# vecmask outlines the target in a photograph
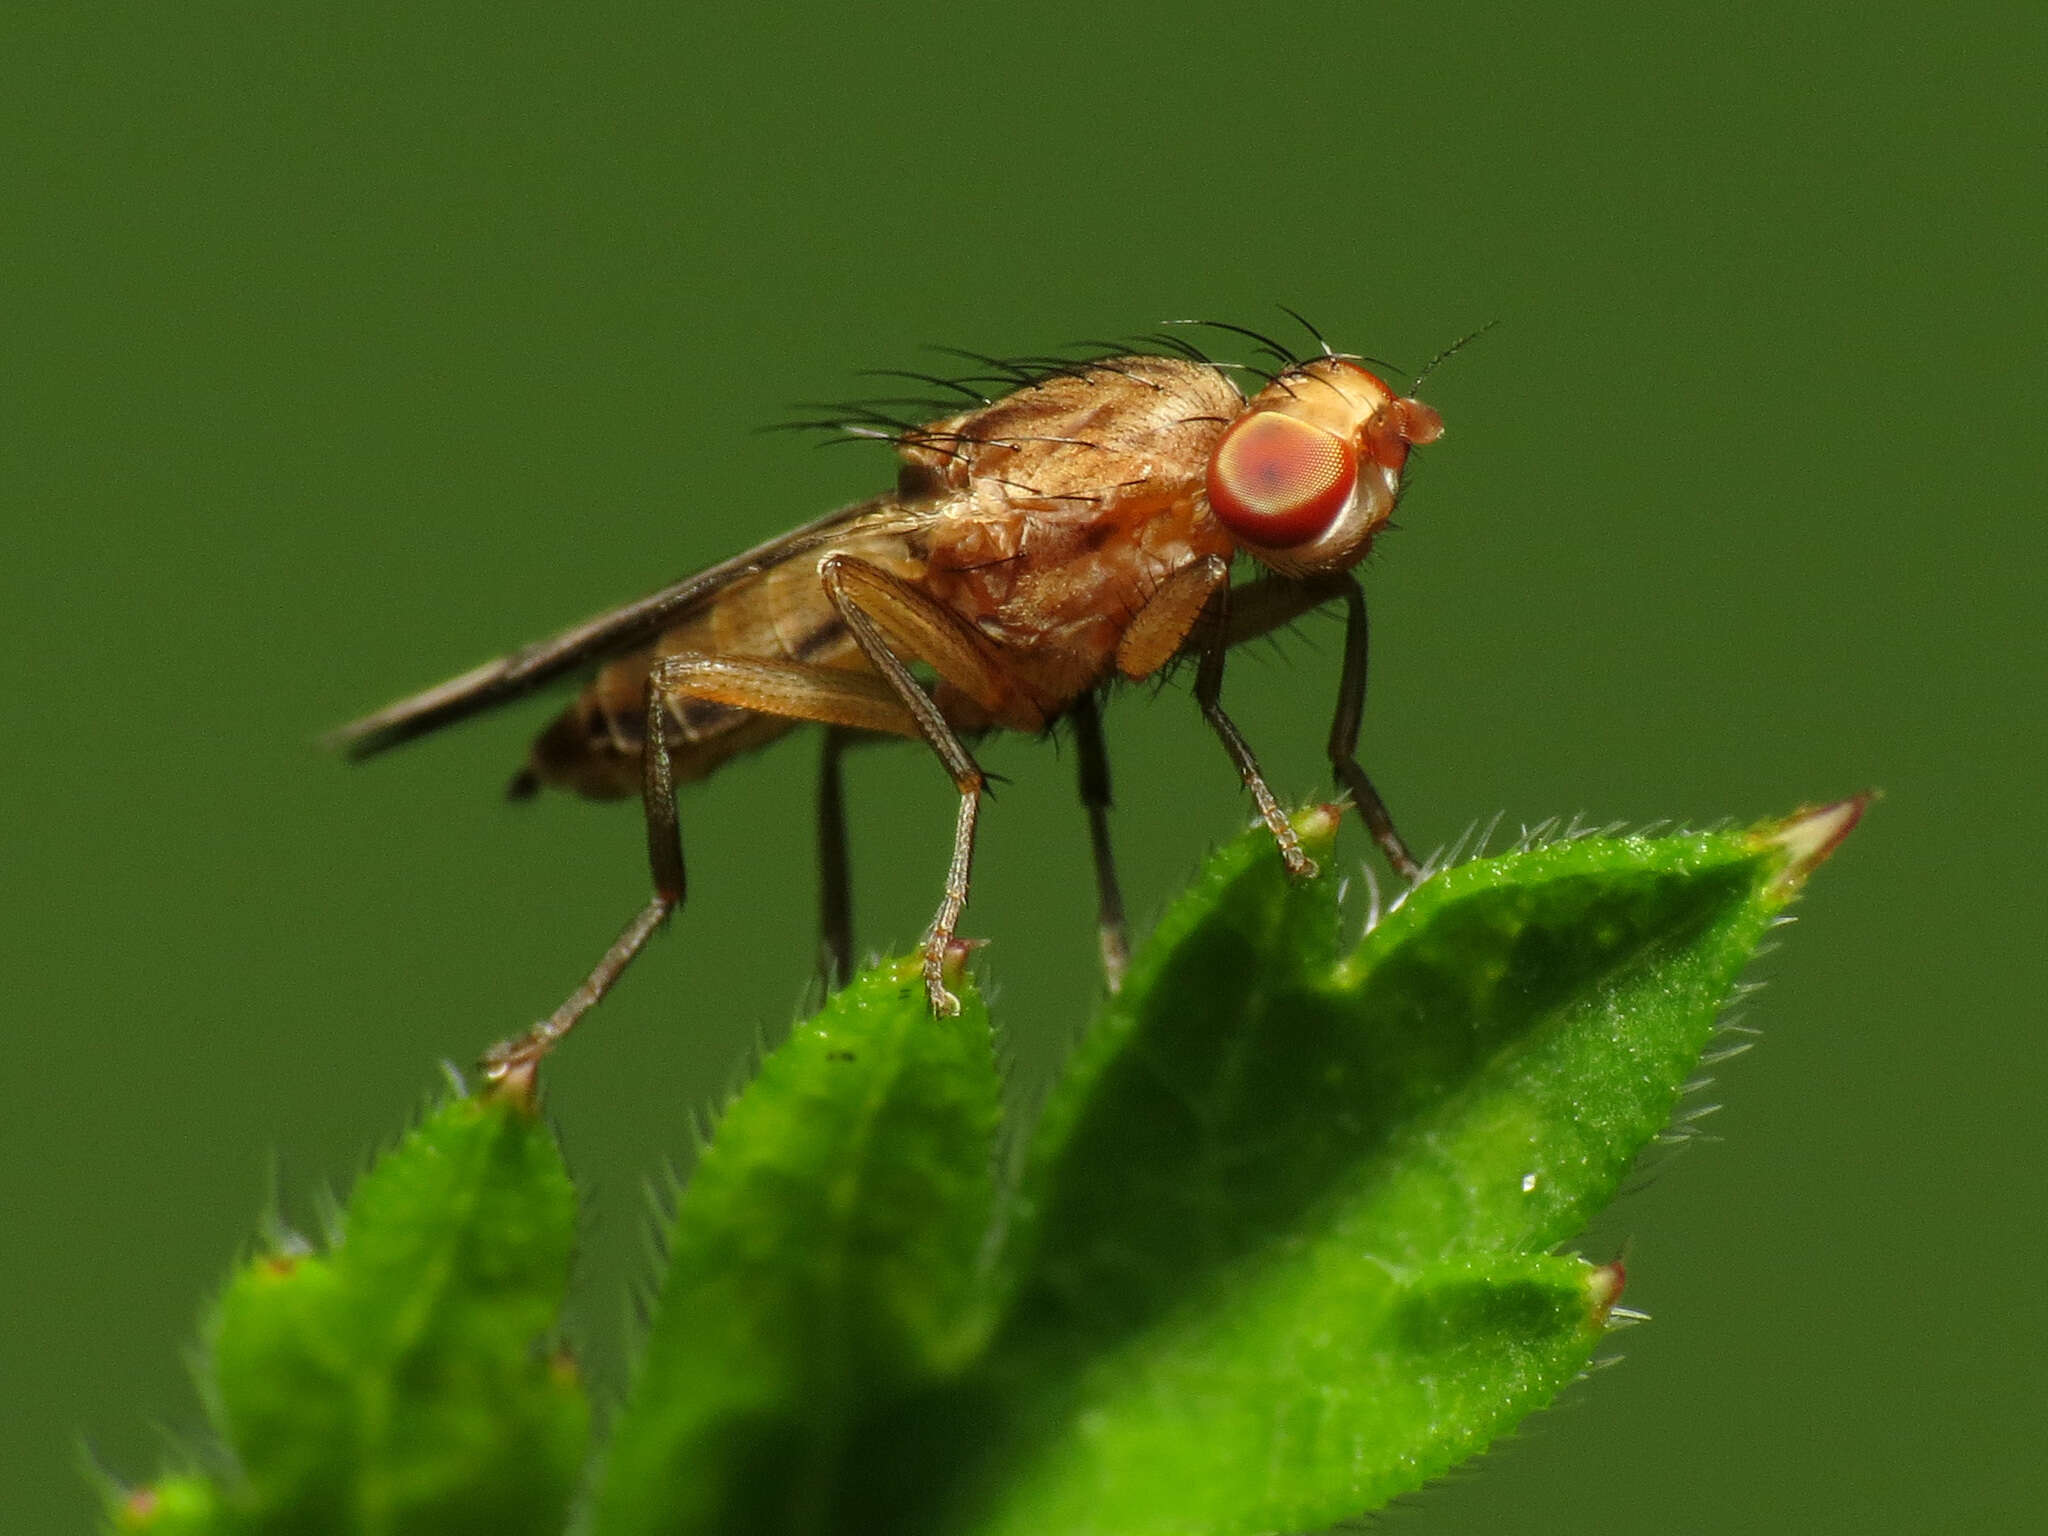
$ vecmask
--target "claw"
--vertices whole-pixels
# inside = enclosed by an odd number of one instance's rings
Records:
[[[945,1018],[957,1016],[961,1010],[959,998],[946,987],[940,970],[934,967],[928,961],[924,977],[929,1007],[935,1017]]]
[[[538,1101],[538,1070],[546,1051],[546,1046],[536,1044],[531,1036],[500,1042],[485,1052],[479,1063],[479,1070],[490,1092],[529,1106]]]
[[[1302,880],[1317,878],[1320,866],[1298,848],[1286,848],[1282,850],[1284,864],[1291,879]]]
[[[949,983],[957,984],[966,975],[966,964],[971,955],[986,944],[987,940],[950,937],[941,944],[931,944],[927,950],[924,967],[924,976],[929,1004],[936,1017],[955,1017],[962,1011],[959,999],[949,988]]]

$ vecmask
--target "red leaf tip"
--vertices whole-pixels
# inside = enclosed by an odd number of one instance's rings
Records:
[[[1603,1327],[1626,1286],[1626,1269],[1622,1261],[1618,1259],[1607,1264],[1590,1268],[1587,1278],[1587,1293],[1595,1325]]]
[[[1804,808],[1786,819],[1757,829],[1762,843],[1778,849],[1784,861],[1772,885],[1775,892],[1789,899],[1817,867],[1827,859],[1855,827],[1868,806],[1876,797],[1876,791],[1867,791],[1817,807]]]

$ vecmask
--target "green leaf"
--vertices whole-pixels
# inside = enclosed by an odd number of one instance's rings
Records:
[[[211,1321],[212,1408],[238,1469],[222,1500],[234,1529],[261,1533],[560,1532],[583,1455],[588,1414],[574,1368],[551,1338],[567,1283],[575,1220],[574,1194],[554,1141],[519,1094],[498,1092],[444,1103],[361,1179],[345,1215],[345,1236],[329,1253],[262,1255],[233,1275]]]
[[[602,1534],[835,1530],[846,1442],[855,1416],[958,1369],[982,1344],[988,1323],[978,1279],[993,1203],[992,1157],[1000,1094],[985,1011],[970,987],[958,1018],[931,1017],[915,960],[893,962],[866,974],[790,1035],[727,1113],[676,1208],[668,1269],[635,1385],[608,1452],[594,1528]]]
[[[1348,952],[1336,879],[1290,882],[1263,831],[1225,847],[1162,922],[1048,1102],[1007,1208],[991,1173],[1000,1094],[986,1017],[971,987],[960,1017],[932,1019],[914,959],[871,970],[791,1035],[733,1106],[678,1204],[657,1315],[579,1530],[626,1533],[901,1531],[922,1536],[1182,1536],[1312,1529],[1367,1512],[1475,1452],[1582,1372],[1601,1337],[1624,1276],[1560,1251],[1667,1121],[1755,942],[1862,811],[1857,799],[1747,832],[1563,842],[1458,866],[1414,888]],[[552,1341],[573,1239],[574,1199],[553,1142],[531,1114],[531,1078],[441,1107],[361,1182],[332,1252],[265,1254],[234,1275],[210,1325],[212,1412],[234,1461],[231,1475],[178,1474],[108,1500],[107,1527],[132,1534],[561,1531],[587,1425],[581,1391]],[[1328,865],[1338,818],[1326,808],[1298,819],[1305,846]]]
[[[1453,868],[1416,889],[1350,953],[1339,953],[1336,881],[1287,882],[1263,834],[1225,848],[1167,917],[1057,1090],[1039,1126],[1016,1215],[1011,1306],[988,1357],[971,1376],[869,1447],[915,1446],[925,1472],[884,1464],[878,1479],[929,1489],[918,1529],[965,1532],[1160,1533],[1302,1530],[1369,1511],[1475,1451],[1582,1372],[1601,1334],[1621,1274],[1549,1253],[1609,1198],[1641,1149],[1666,1123],[1736,978],[1775,912],[1861,807],[1856,803],[1761,832],[1562,843]],[[1318,858],[1327,858],[1335,818],[1312,812],[1297,824]]]

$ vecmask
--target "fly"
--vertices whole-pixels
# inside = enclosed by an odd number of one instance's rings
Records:
[[[1346,607],[1344,658],[1327,750],[1334,772],[1396,874],[1413,880],[1419,869],[1355,755],[1368,666],[1367,607],[1353,571],[1394,509],[1410,450],[1442,435],[1441,417],[1346,354],[1279,355],[1279,366],[1248,399],[1224,366],[1169,333],[1156,352],[1002,366],[1009,392],[992,399],[950,380],[972,405],[924,424],[872,416],[833,425],[893,442],[900,464],[894,491],[837,511],[638,600],[580,623],[342,727],[333,739],[351,758],[364,758],[522,696],[595,663],[595,676],[537,739],[509,791],[517,799],[551,786],[598,798],[641,797],[654,892],[577,989],[548,1017],[485,1055],[492,1077],[535,1065],[609,989],[686,894],[675,789],[807,721],[825,726],[819,801],[822,949],[829,984],[844,984],[853,956],[839,756],[858,737],[917,737],[939,758],[959,797],[941,899],[923,943],[923,981],[934,1013],[958,1011],[944,971],[965,906],[985,779],[968,743],[991,731],[1073,729],[1096,877],[1101,958],[1114,990],[1128,951],[1108,828],[1110,793],[1098,698],[1113,681],[1146,679],[1185,655],[1196,661],[1194,695],[1295,877],[1315,870],[1221,699],[1227,651],[1329,602]],[[1243,554],[1262,568],[1256,579],[1232,586],[1232,565]]]

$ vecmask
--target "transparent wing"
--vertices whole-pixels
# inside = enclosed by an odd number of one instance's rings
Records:
[[[583,666],[639,647],[715,600],[735,583],[858,532],[913,526],[931,519],[932,510],[907,507],[893,497],[883,497],[846,507],[634,601],[595,616],[337,728],[323,740],[356,761],[522,697]]]

